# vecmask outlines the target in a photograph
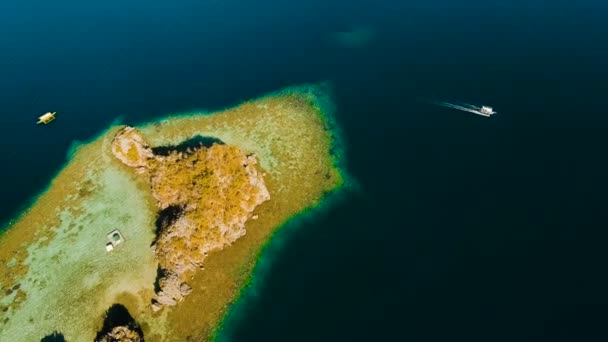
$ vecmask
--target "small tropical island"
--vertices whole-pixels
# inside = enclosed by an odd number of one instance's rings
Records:
[[[166,341],[210,340],[231,307],[236,302],[252,276],[256,262],[277,229],[304,212],[318,207],[347,183],[341,163],[341,146],[327,85],[306,85],[277,92],[216,113],[187,113],[136,126],[114,125],[90,142],[80,144],[69,153],[69,161],[27,210],[6,226],[0,237],[0,340],[40,340],[57,333],[69,341],[112,341],[129,340]],[[116,321],[115,312],[130,318]]]
[[[245,222],[252,217],[254,209],[260,204],[271,199],[260,171],[256,167],[257,161],[254,155],[247,155],[237,147],[215,143],[208,148],[203,146],[181,152],[175,150],[165,156],[155,154],[141,135],[133,127],[126,127],[117,133],[112,143],[112,153],[126,165],[135,169],[137,173],[144,174],[148,179],[153,196],[161,213],[170,212],[174,219],[164,222],[159,228],[156,239],[152,247],[159,265],[159,289],[152,305],[153,311],[158,311],[163,304],[173,306],[191,292],[191,288],[186,282],[197,269],[204,266],[203,261],[210,252],[220,250],[234,242],[246,233]]]

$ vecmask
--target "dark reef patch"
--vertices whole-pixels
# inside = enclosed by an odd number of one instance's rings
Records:
[[[42,342],[64,342],[66,341],[64,335],[58,332],[53,332],[53,333],[44,337],[39,341]]]
[[[154,289],[155,293],[157,293],[161,291],[160,284],[160,279],[164,278],[166,275],[166,271],[159,266],[157,269],[157,275],[155,279],[154,285]]]
[[[194,150],[198,149],[202,147],[210,147],[214,144],[224,144],[224,142],[217,138],[213,137],[209,137],[197,135],[177,145],[160,146],[152,148],[152,152],[156,155],[167,156],[174,152],[189,153]]]
[[[183,207],[178,205],[174,205],[166,208],[160,211],[155,222],[155,232],[156,236],[154,240],[151,245],[154,245],[159,237],[167,227],[171,225],[179,218],[183,211]]]
[[[105,315],[102,329],[98,332],[96,336],[95,341],[101,341],[116,327],[126,327],[132,331],[136,332],[139,336],[143,337],[143,332],[140,326],[133,318],[128,311],[123,305],[119,304],[114,304],[106,311]]]

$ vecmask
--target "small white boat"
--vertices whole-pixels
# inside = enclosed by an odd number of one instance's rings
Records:
[[[47,112],[38,118],[38,120],[37,124],[47,124],[51,122],[55,119],[56,112]]]
[[[469,104],[463,103],[462,104],[456,103],[452,103],[441,101],[434,101],[431,103],[444,107],[459,110],[487,117],[489,117],[497,113],[492,107],[486,106],[481,106],[481,107]]]
[[[479,111],[481,115],[488,116],[490,116],[496,113],[493,109],[492,107],[486,106],[482,106]]]

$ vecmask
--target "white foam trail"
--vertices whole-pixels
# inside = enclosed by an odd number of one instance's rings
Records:
[[[465,107],[476,110],[480,110],[481,108],[479,106],[475,106],[475,105],[462,102],[455,102],[453,103],[459,106]]]
[[[458,104],[450,103],[442,101],[431,101],[433,104],[448,108],[450,108],[463,111],[472,113],[483,116],[490,116],[486,114],[485,114],[481,112],[481,107],[479,107],[472,105],[464,103],[462,104]]]

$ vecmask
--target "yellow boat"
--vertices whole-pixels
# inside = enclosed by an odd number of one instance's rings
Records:
[[[47,124],[54,120],[56,112],[47,112],[38,118],[39,122],[38,120],[37,124],[42,124],[40,123]]]

